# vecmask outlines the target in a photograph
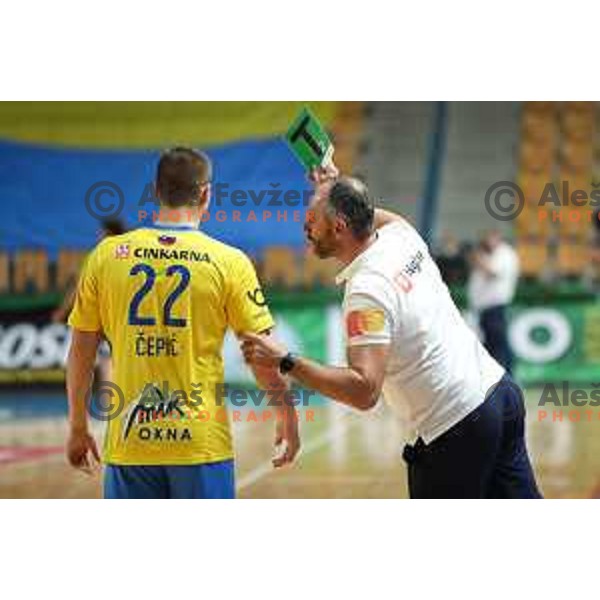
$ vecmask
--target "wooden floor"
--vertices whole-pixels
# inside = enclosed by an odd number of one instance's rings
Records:
[[[242,498],[405,498],[407,494],[405,470],[401,457],[401,432],[396,420],[383,405],[371,413],[360,414],[329,404],[316,408],[314,423],[302,423],[303,451],[295,466],[275,471],[270,464],[273,423],[235,423],[238,495]],[[64,418],[56,417],[0,420],[0,498],[96,498],[101,496],[101,477],[92,478],[72,470],[65,463],[62,447],[66,430]],[[539,482],[546,497],[600,497],[600,420],[571,422],[565,417],[562,422],[540,421],[536,407],[530,405],[528,419],[528,442]]]

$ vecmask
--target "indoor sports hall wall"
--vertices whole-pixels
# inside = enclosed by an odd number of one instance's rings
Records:
[[[4,103],[0,105],[0,203],[4,213],[0,223],[1,248],[12,252],[24,248],[44,249],[53,260],[61,248],[86,249],[94,245],[98,223],[86,205],[86,194],[93,202],[94,194],[103,193],[101,206],[110,206],[122,196],[124,205],[120,215],[131,226],[140,225],[140,209],[150,213],[158,207],[152,200],[151,185],[160,149],[177,144],[187,144],[205,149],[215,162],[214,191],[211,219],[205,224],[206,231],[253,254],[258,254],[268,245],[302,246],[302,227],[294,212],[295,204],[302,206],[304,200],[296,201],[308,188],[304,174],[280,138],[303,103],[286,102],[176,103],[58,103]],[[336,104],[315,102],[310,105],[325,123],[331,125],[335,116]],[[237,189],[240,199],[234,208],[231,196]],[[287,212],[287,222],[276,214],[277,209]],[[240,212],[239,222],[233,223],[232,210]],[[254,209],[256,219],[248,215]],[[218,222],[216,211],[222,212]]]

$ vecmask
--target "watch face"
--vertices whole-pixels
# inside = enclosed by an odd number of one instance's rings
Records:
[[[295,364],[294,356],[290,353],[291,354],[288,354],[281,360],[280,365],[280,371],[285,374],[286,373],[292,370]]]

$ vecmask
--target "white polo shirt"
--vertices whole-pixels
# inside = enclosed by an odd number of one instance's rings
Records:
[[[468,282],[468,291],[469,307],[474,310],[481,311],[491,307],[507,305],[511,303],[515,295],[520,270],[518,254],[509,244],[502,241],[486,258],[489,267],[494,274],[493,276],[478,268],[473,269]]]
[[[428,444],[455,425],[483,402],[487,391],[503,377],[505,371],[488,353],[459,313],[423,240],[410,224],[400,220],[378,230],[378,239],[337,276],[337,284],[346,283],[343,307],[347,345],[390,344],[390,353],[383,386],[384,400],[399,414],[409,439],[420,437]]]

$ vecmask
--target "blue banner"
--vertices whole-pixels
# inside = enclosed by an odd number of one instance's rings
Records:
[[[5,141],[0,143],[0,203],[3,213],[0,223],[0,248],[10,252],[27,247],[46,249],[52,259],[60,248],[87,249],[96,243],[99,220],[92,215],[114,216],[115,212],[131,227],[140,227],[141,211],[145,211],[149,217],[159,208],[152,200],[152,186],[160,151],[142,150],[94,150],[39,146]],[[206,149],[215,166],[210,219],[203,226],[204,231],[253,255],[259,255],[267,246],[284,245],[299,249],[303,247],[302,225],[309,191],[309,185],[302,170],[283,141],[277,138],[255,141],[244,141]]]

